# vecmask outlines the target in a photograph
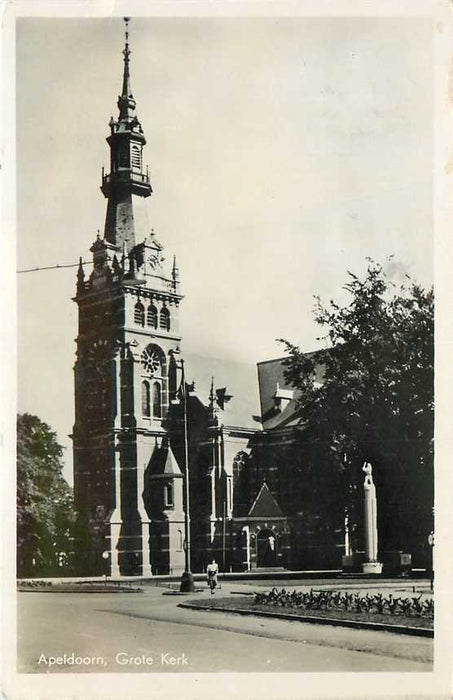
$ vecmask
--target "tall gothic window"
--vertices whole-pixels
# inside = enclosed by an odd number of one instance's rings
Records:
[[[151,408],[150,385],[148,381],[142,381],[142,415],[145,417],[151,417]]]
[[[153,328],[157,328],[158,322],[158,313],[156,307],[152,304],[148,307],[147,314],[147,324]]]
[[[163,306],[160,312],[160,328],[166,330],[170,330],[170,314],[167,308]]]
[[[162,418],[162,407],[161,390],[161,386],[159,382],[155,381],[152,386],[152,400],[153,418]]]
[[[141,355],[142,375],[142,383],[146,382],[148,384],[150,408],[148,413],[142,412],[143,416],[159,421],[164,417],[167,406],[168,384],[165,353],[156,345],[150,344],[144,350]],[[144,388],[142,388],[142,404],[144,407],[145,401]]]
[[[143,326],[145,322],[145,310],[143,305],[141,302],[137,302],[134,309],[134,319],[135,323],[136,323]]]

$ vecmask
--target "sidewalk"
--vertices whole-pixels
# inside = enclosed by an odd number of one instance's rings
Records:
[[[218,578],[222,580],[275,579],[284,579],[293,578],[297,580],[300,578],[332,578],[341,574],[341,570],[316,570],[294,571],[289,570],[269,571],[262,571],[258,570],[246,572],[219,572]],[[103,581],[107,578],[108,582],[123,582],[128,581],[148,583],[159,582],[175,582],[181,580],[181,575],[169,574],[161,574],[163,575],[137,576],[97,576],[83,577],[79,576],[59,577],[51,577],[43,576],[30,578],[24,577],[17,580],[29,581],[72,582],[70,583],[85,582],[96,582]],[[206,572],[197,573],[193,573],[193,577],[195,581],[204,581],[206,577]]]
[[[328,570],[279,570],[273,571],[257,569],[249,572],[220,572],[218,576],[220,581],[283,581],[288,582],[286,586],[301,585],[303,581],[318,580],[315,585],[322,585],[319,580],[329,581],[328,585],[333,585],[334,580],[341,587],[354,587],[361,584],[365,588],[376,583],[383,585],[393,585],[394,582],[409,583],[418,587],[420,581],[429,581],[428,577],[423,575],[422,570],[414,570],[412,577],[390,576],[369,576],[362,574],[343,574],[340,569]],[[151,585],[160,583],[177,582],[181,581],[181,575],[168,574],[164,575],[136,576],[92,576],[84,577],[78,576],[58,577],[54,576],[22,577],[17,579],[21,581],[44,581],[54,583],[103,582],[103,581],[123,583],[128,581],[138,584]],[[207,575],[203,572],[193,574],[194,581],[204,581]]]

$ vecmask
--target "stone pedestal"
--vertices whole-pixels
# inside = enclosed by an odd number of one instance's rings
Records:
[[[378,562],[365,562],[362,566],[362,570],[364,574],[381,574],[383,566],[382,563]]]

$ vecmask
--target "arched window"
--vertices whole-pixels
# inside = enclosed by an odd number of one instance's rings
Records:
[[[167,483],[164,488],[165,498],[165,507],[172,507],[174,506],[174,502],[173,485],[172,483]]]
[[[144,380],[142,383],[142,415],[145,417],[150,417],[151,415],[150,387],[149,382]]]
[[[166,330],[170,330],[170,314],[167,308],[163,307],[160,312],[160,328]]]
[[[178,529],[178,547],[177,551],[182,551],[183,549],[183,535],[182,530]]]
[[[137,302],[134,309],[134,319],[135,323],[136,323],[143,326],[145,321],[145,310],[143,305],[141,302]]]
[[[147,314],[147,324],[153,328],[157,328],[158,322],[158,313],[156,307],[152,304],[148,307]]]
[[[156,381],[157,382],[153,382],[152,389],[152,402],[153,418],[161,418],[162,416],[161,388],[160,383]]]
[[[139,146],[135,144],[132,144],[131,149],[131,160],[132,168],[137,170],[141,170],[141,150]]]
[[[151,409],[150,416],[153,420],[159,421],[165,416],[168,405],[168,389],[167,366],[167,360],[162,348],[154,344],[149,344],[143,351],[141,355],[141,380],[149,383]]]

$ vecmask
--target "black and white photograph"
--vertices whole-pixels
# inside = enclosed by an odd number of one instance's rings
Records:
[[[197,3],[115,3],[114,11],[97,3],[46,3],[17,3],[9,23],[14,49],[14,264],[10,270],[16,314],[15,400],[4,402],[15,422],[15,508],[9,528],[15,541],[12,651],[5,697],[18,698],[196,698],[377,697],[445,698],[449,687],[438,601],[449,585],[439,553],[445,540],[439,484],[448,434],[437,424],[439,375],[435,361],[448,347],[438,314],[438,279],[452,253],[438,245],[437,112],[439,81],[448,103],[448,76],[438,72],[440,36],[452,29],[435,17],[428,1],[417,11],[381,12],[378,3],[331,4],[304,12],[304,3]],[[449,172],[447,149],[440,167]],[[447,624],[451,602],[440,616]]]

